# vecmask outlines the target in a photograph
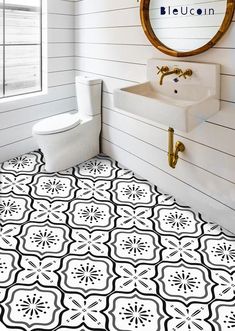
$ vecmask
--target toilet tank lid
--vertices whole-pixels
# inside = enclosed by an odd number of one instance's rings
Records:
[[[101,84],[103,80],[95,78],[94,76],[83,75],[79,75],[77,76],[76,77],[76,83],[78,83],[88,85],[94,85]]]
[[[40,121],[33,126],[33,133],[41,135],[52,134],[61,132],[66,131],[75,127],[80,124],[81,120],[79,117],[78,113],[67,113],[65,114],[61,114],[44,119]]]

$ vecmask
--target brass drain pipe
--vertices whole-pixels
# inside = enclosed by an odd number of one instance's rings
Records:
[[[185,151],[185,147],[183,143],[179,141],[176,142],[174,151],[174,130],[173,128],[169,128],[168,131],[168,162],[170,166],[170,167],[175,168],[178,160],[179,155],[178,157],[179,152],[183,152]]]

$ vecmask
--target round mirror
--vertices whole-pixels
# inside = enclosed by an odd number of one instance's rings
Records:
[[[189,56],[198,54],[205,51],[216,44],[227,30],[232,20],[235,6],[235,0],[142,0],[140,6],[141,20],[144,31],[151,43],[161,51],[169,55],[176,56]]]

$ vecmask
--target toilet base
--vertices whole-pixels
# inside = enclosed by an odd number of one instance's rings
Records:
[[[49,155],[48,157],[44,151],[43,155],[44,153],[45,163],[45,170],[48,172],[58,172],[75,166],[95,156],[100,153],[99,146],[99,142],[87,145],[89,144],[86,144],[86,148],[83,148],[77,147],[75,151],[71,148],[67,148],[67,149],[61,152],[54,153],[53,157],[52,159]]]
[[[89,159],[99,154],[100,150],[99,137],[101,129],[101,125],[100,116],[84,120],[81,124],[74,128],[70,130],[64,132],[48,135],[40,135],[34,136],[37,140],[38,145],[42,152],[44,156],[45,160],[45,170],[48,172],[57,172],[65,170]]]

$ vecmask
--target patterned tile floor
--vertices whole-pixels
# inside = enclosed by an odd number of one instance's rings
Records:
[[[177,204],[173,197],[159,193],[157,188],[119,165],[108,157],[101,155],[69,170],[54,174],[45,172],[42,155],[38,152],[33,152],[1,164],[0,193],[0,330],[54,330],[67,331],[73,329],[80,331],[94,330],[121,331],[213,331],[235,330],[235,237],[218,226],[206,222],[188,207]]]

